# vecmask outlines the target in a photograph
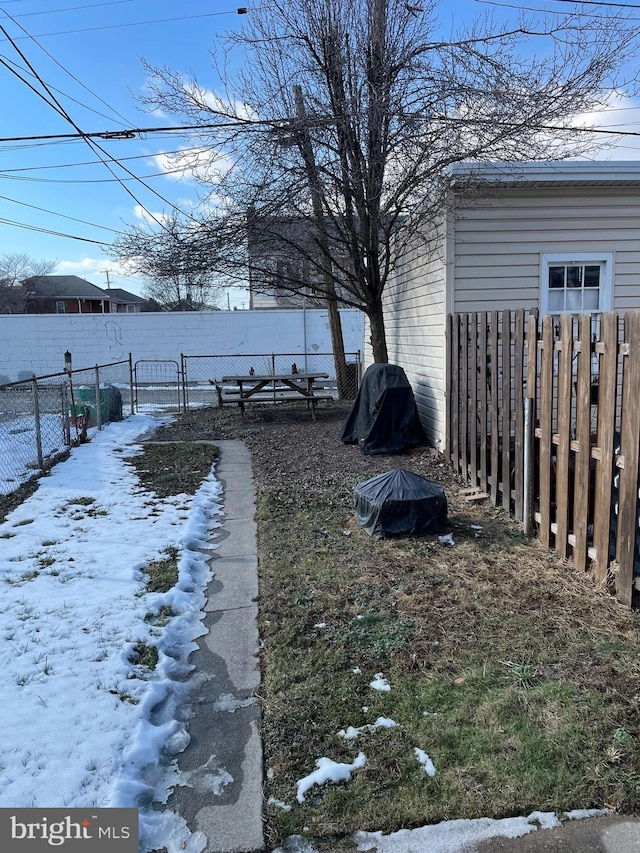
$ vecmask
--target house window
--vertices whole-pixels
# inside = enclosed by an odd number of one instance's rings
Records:
[[[613,255],[609,253],[573,256],[568,254],[543,255],[541,261],[541,313],[554,315],[588,313],[598,314],[611,308],[612,292]]]
[[[126,307],[126,313],[135,313],[135,305],[131,304],[128,304]]]
[[[56,313],[59,314],[66,314],[67,312],[67,306],[65,301],[56,301]]]

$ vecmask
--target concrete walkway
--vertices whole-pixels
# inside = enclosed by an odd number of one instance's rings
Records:
[[[249,853],[264,849],[262,818],[262,751],[259,731],[260,707],[253,694],[259,684],[257,609],[258,586],[255,511],[255,492],[249,451],[241,441],[216,441],[221,451],[215,474],[223,487],[223,525],[215,540],[217,547],[211,549],[214,576],[207,590],[205,626],[209,632],[198,640],[198,650],[189,658],[195,667],[197,689],[193,698],[193,717],[189,722],[190,744],[177,761],[186,784],[176,787],[166,805],[184,818],[191,832],[203,832],[207,839],[206,853]]]
[[[640,820],[630,817],[613,815],[566,822],[561,828],[539,830],[517,839],[495,838],[480,842],[467,853],[640,853]]]

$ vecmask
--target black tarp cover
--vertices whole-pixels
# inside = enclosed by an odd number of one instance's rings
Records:
[[[447,501],[444,491],[436,484],[405,469],[395,469],[358,484],[354,491],[354,504],[357,520],[369,535],[375,538],[382,538],[386,535],[413,535],[443,533],[447,522]]]
[[[359,390],[342,432],[341,441],[345,443],[357,443],[364,454],[398,453],[415,446],[425,443],[426,439],[419,418],[412,388],[402,368],[396,365],[374,363],[366,370]]]

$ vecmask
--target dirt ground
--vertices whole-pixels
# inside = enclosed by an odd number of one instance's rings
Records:
[[[251,450],[256,478],[274,488],[294,485],[310,488],[340,486],[346,478],[358,482],[395,467],[403,467],[436,482],[462,485],[432,448],[422,447],[397,455],[364,456],[355,446],[343,444],[339,439],[345,421],[350,409],[350,402],[337,402],[318,405],[316,422],[302,405],[260,406],[248,407],[243,418],[236,408],[194,410],[184,415],[159,430],[154,440],[195,440],[242,439]]]

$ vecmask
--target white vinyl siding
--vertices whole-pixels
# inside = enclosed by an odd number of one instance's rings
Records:
[[[445,364],[445,337],[446,297],[443,228],[432,243],[432,251],[428,257],[424,251],[425,237],[417,238],[414,247],[404,254],[385,289],[385,322],[389,361],[402,367],[413,388],[420,417],[429,439],[436,447],[443,449],[445,426],[444,384]]]
[[[483,198],[477,194],[466,202],[459,201],[438,241],[428,242],[426,235],[401,257],[395,274],[385,291],[385,314],[390,362],[401,364],[413,386],[420,414],[430,440],[442,448],[445,426],[445,313],[541,308],[541,258],[564,254],[587,259],[596,255],[607,262],[611,285],[610,310],[622,312],[640,307],[640,192],[636,186],[576,186],[569,183],[563,186],[502,187]]]
[[[640,229],[640,193],[634,188],[611,189],[556,187],[536,190],[503,189],[504,198],[474,199],[473,206],[460,209],[456,219],[455,267],[453,311],[501,310],[505,308],[536,308],[540,306],[540,263],[542,255],[572,254],[575,258],[614,255],[612,310],[621,311],[640,307],[640,251],[637,246]]]

